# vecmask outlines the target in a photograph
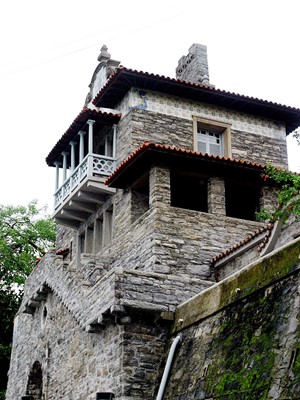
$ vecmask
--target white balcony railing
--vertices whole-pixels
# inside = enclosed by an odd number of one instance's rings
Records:
[[[54,206],[56,210],[59,207],[71,193],[80,187],[81,183],[86,177],[103,176],[108,176],[114,171],[115,167],[115,159],[107,156],[94,154],[88,154],[78,166],[74,170],[72,173],[63,183],[56,191],[54,195]]]

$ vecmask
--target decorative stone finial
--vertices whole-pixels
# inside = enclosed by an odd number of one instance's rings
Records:
[[[111,54],[107,52],[108,48],[106,45],[103,45],[100,50],[100,54],[97,59],[100,62],[109,60],[111,58]]]

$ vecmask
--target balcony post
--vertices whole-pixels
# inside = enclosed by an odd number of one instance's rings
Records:
[[[61,166],[61,162],[57,161],[55,161],[54,164],[56,168],[55,186],[55,192],[56,192],[59,186],[59,167]]]
[[[91,154],[93,153],[93,126],[95,122],[94,120],[88,120],[87,122],[89,126],[88,135],[88,153]]]
[[[70,154],[67,152],[63,152],[61,153],[63,157],[63,183],[66,180],[67,176],[67,156]]]
[[[83,161],[84,157],[84,135],[87,133],[83,131],[79,131],[78,134],[79,136],[80,134],[80,140],[79,157],[79,164]]]
[[[78,144],[76,143],[78,142],[72,141],[69,143],[71,147],[71,172],[73,172],[75,168],[75,146]]]

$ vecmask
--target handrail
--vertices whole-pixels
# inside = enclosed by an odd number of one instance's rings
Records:
[[[113,172],[115,168],[115,158],[99,154],[89,153],[84,158],[81,162],[54,193],[54,207],[57,208],[72,191],[80,186],[81,181],[88,176],[92,176],[94,173],[105,176],[109,176]]]

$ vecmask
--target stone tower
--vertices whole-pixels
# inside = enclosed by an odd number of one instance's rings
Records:
[[[7,399],[88,400],[96,399],[141,400],[154,399],[158,390],[173,329],[186,325],[184,318],[176,319],[176,313],[180,306],[198,294],[213,290],[218,280],[238,269],[239,263],[224,272],[212,262],[226,250],[254,238],[255,244],[261,243],[269,232],[265,223],[256,220],[256,211],[274,205],[274,189],[270,183],[261,179],[265,163],[271,162],[280,167],[287,167],[286,135],[300,124],[300,110],[219,90],[209,85],[206,46],[193,44],[187,57],[180,58],[176,79],[136,71],[119,66],[119,62],[111,59],[106,47],[102,47],[98,65],[92,78],[86,104],[48,154],[45,162],[55,169],[55,204],[53,216],[58,225],[56,247],[41,260],[27,280],[22,305],[16,317]]]

